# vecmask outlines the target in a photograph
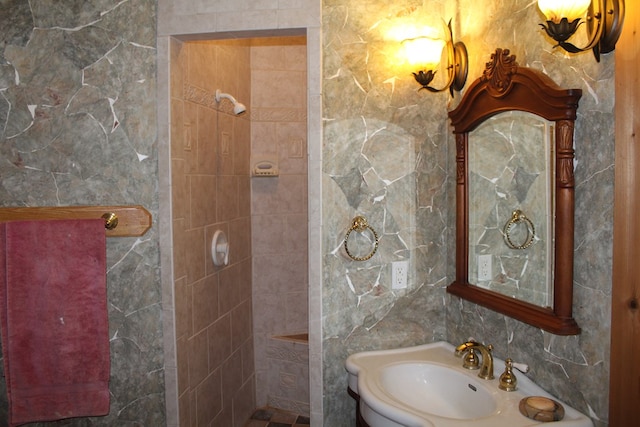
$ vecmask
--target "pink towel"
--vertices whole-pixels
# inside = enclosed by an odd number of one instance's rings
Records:
[[[104,219],[86,220],[20,221],[0,224],[0,316],[5,373],[9,404],[9,426],[15,426],[30,422],[60,420],[65,418],[106,415],[109,411],[109,338],[106,293],[106,256]]]

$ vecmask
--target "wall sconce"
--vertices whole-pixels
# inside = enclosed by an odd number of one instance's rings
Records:
[[[547,19],[547,25],[540,24],[547,34],[559,43],[555,47],[559,46],[568,52],[575,53],[592,50],[597,61],[600,62],[600,53],[608,53],[614,50],[623,26],[625,4],[623,0],[538,0],[538,7]],[[587,33],[589,41],[585,47],[580,48],[567,41],[577,30],[586,12]]]
[[[432,92],[440,92],[448,89],[453,98],[453,91],[460,91],[466,82],[468,70],[468,57],[466,47],[461,41],[454,44],[450,22],[446,27],[446,33],[447,40],[431,35],[423,36],[407,39],[402,42],[408,62],[412,65],[420,65],[423,69],[417,72],[412,73],[415,79],[421,86],[420,90],[425,89]],[[434,78],[443,56],[443,49],[446,49],[447,62],[446,67],[448,73],[447,82],[442,88],[435,88],[430,85]]]

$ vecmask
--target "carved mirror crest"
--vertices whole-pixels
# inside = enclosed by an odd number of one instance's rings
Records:
[[[534,69],[519,66],[509,50],[497,49],[483,73],[466,91],[458,107],[449,113],[456,140],[456,279],[446,290],[452,294],[558,335],[578,334],[580,329],[572,316],[573,290],[574,210],[573,141],[574,125],[581,89],[560,89],[549,77]]]

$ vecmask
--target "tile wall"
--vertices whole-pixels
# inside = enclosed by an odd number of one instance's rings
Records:
[[[161,426],[166,424],[164,391],[165,387],[160,269],[158,169],[157,98],[156,2],[152,0],[129,2],[35,2],[11,0],[0,2],[0,192],[0,205],[15,207],[88,205],[143,205],[153,216],[153,227],[140,237],[107,238],[107,280],[111,367],[110,389],[111,401],[110,413],[103,417],[69,419],[58,424],[69,426]],[[8,404],[4,374],[0,371],[0,425],[7,425]]]
[[[571,55],[557,48],[538,25],[544,19],[534,2],[504,1],[497,7],[487,8],[487,1],[459,0],[460,17],[458,33],[470,52],[470,82],[479,77],[496,48],[509,48],[519,64],[540,70],[561,87],[582,89],[577,115],[574,138],[575,156],[575,200],[573,316],[583,331],[577,336],[557,336],[451,296],[447,298],[447,339],[453,343],[471,337],[494,344],[494,354],[501,358],[509,357],[530,364],[530,376],[545,389],[592,418],[596,427],[608,426],[609,397],[608,393],[612,274],[614,151],[615,60],[613,54],[605,54],[598,63],[591,52]],[[456,156],[453,144],[449,158]]]
[[[445,306],[445,289],[449,279],[448,250],[452,232],[447,222],[454,193],[449,176],[448,135],[447,107],[451,99],[448,92],[434,93],[419,89],[408,67],[396,59],[400,43],[386,38],[386,31],[398,21],[407,24],[413,19],[428,25],[440,25],[439,16],[448,17],[455,13],[455,2],[434,0],[426,7],[401,2],[391,3],[382,0],[364,3],[355,1],[323,1],[323,183],[322,206],[323,278],[322,282],[323,382],[323,413],[325,426],[346,427],[355,424],[355,403],[348,393],[344,362],[354,352],[414,345],[446,339]],[[355,215],[364,215],[380,237],[378,251],[367,261],[353,261],[343,251],[343,239]],[[401,260],[409,261],[407,288],[391,289],[391,263]],[[372,249],[370,245],[359,254],[367,254]]]
[[[308,344],[271,338],[275,335],[307,334],[308,330],[307,148],[306,36],[293,37],[272,37],[252,39],[251,56],[251,152],[254,163],[261,160],[273,160],[279,169],[279,177],[252,177],[252,240],[253,262],[253,307],[258,406],[268,405],[302,414],[309,415],[309,389]]]
[[[249,72],[249,46],[242,41],[184,42],[173,40],[171,46],[171,162],[173,234],[173,257],[177,370],[180,426],[242,426],[255,408],[253,345],[252,328],[250,182],[249,178],[250,124],[247,116],[234,116],[231,103],[224,100],[219,104],[215,101],[216,88],[229,93],[245,105],[250,105]],[[225,231],[230,247],[229,266],[215,267],[210,256],[211,238],[216,230]]]
[[[163,194],[172,186],[167,177],[170,163],[167,146],[163,143],[169,139],[169,111],[170,97],[166,89],[169,78],[169,46],[174,36],[182,39],[225,38],[306,35],[307,70],[306,91],[308,126],[307,132],[309,211],[309,253],[314,255],[310,258],[308,267],[309,283],[314,283],[309,288],[309,323],[310,395],[311,417],[318,426],[322,425],[321,323],[321,245],[321,148],[322,144],[321,107],[321,0],[268,1],[241,0],[223,1],[159,0],[157,4],[158,22],[158,79],[159,83],[158,106],[160,150],[159,154],[160,198],[161,218],[170,217],[170,210]],[[167,376],[167,424],[171,427],[177,426],[177,370],[174,354],[173,326],[174,322],[173,289],[170,261],[163,257],[162,270],[165,347],[168,358],[166,365]],[[161,238],[163,253],[172,253],[170,238]]]
[[[383,1],[324,0],[323,5],[323,235],[322,325],[323,345],[324,424],[333,426],[348,426],[354,409],[346,393],[345,358],[352,352],[444,340],[456,343],[471,337],[493,344],[498,358],[511,357],[532,366],[529,375],[551,393],[590,416],[597,427],[608,425],[609,346],[614,162],[614,55],[604,55],[598,64],[590,52],[573,56],[553,47],[538,24],[543,20],[534,1],[511,0],[498,2],[470,0],[391,3]],[[469,55],[469,84],[480,76],[496,47],[511,49],[519,64],[541,70],[563,88],[579,88],[583,92],[575,128],[576,182],[574,316],[583,329],[581,335],[568,337],[556,336],[446,294],[445,288],[454,278],[455,222],[455,146],[446,112],[456,107],[461,95],[450,98],[447,93],[418,92],[410,72],[393,59],[400,45],[384,39],[383,30],[395,22],[426,22],[430,16],[452,21],[454,37],[465,42]],[[353,262],[341,256],[339,248],[346,227],[355,213],[365,214],[381,235],[379,252],[367,262]],[[410,259],[409,287],[405,290],[390,290],[389,264],[400,257]]]
[[[613,58],[607,54],[599,64],[588,54],[570,56],[552,48],[538,27],[541,17],[533,1],[514,0],[495,2],[474,0],[411,2],[332,0],[255,1],[251,0],[218,1],[158,0],[159,89],[165,85],[166,40],[173,35],[204,34],[258,36],[281,30],[306,29],[308,45],[309,155],[309,317],[312,423],[335,426],[348,425],[354,406],[347,393],[343,361],[350,352],[444,339],[454,342],[471,336],[496,343],[500,357],[508,353],[529,364],[545,388],[592,416],[597,425],[607,425],[608,397],[602,390],[608,379],[611,270],[611,236],[613,165]],[[576,171],[576,241],[575,314],[583,329],[581,337],[556,337],[446,295],[444,289],[453,276],[453,196],[453,151],[446,112],[457,103],[443,94],[419,93],[408,71],[394,68],[392,45],[378,37],[380,27],[397,18],[409,17],[423,6],[428,15],[451,19],[455,38],[464,40],[469,51],[470,81],[479,76],[489,55],[498,47],[513,49],[522,65],[538,67],[562,86],[583,88],[576,131],[577,166]],[[380,247],[381,258],[360,265],[336,256],[346,227],[356,212],[368,213],[389,243]],[[409,255],[413,261],[408,291],[395,294],[386,289],[390,260]],[[167,117],[168,100],[162,89],[159,94],[159,118]],[[160,153],[161,188],[167,188],[165,152]],[[159,121],[160,148],[165,134],[168,119]],[[366,147],[360,142],[372,134],[382,138]],[[396,168],[408,159],[413,163],[405,169]],[[379,159],[396,160],[394,168]],[[175,412],[168,403],[168,418]]]

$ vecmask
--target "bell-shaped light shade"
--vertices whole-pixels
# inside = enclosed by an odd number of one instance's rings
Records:
[[[588,8],[591,3],[591,0],[538,0],[538,7],[545,16],[547,20],[558,24],[563,18],[567,18],[568,22],[572,22],[576,19],[583,17]]]
[[[436,69],[441,60],[443,49],[445,45],[445,41],[441,39],[436,39],[428,37],[416,37],[418,38],[408,39],[403,41],[403,45],[405,50],[405,54],[409,63],[414,66],[419,66],[426,70],[432,70]]]

